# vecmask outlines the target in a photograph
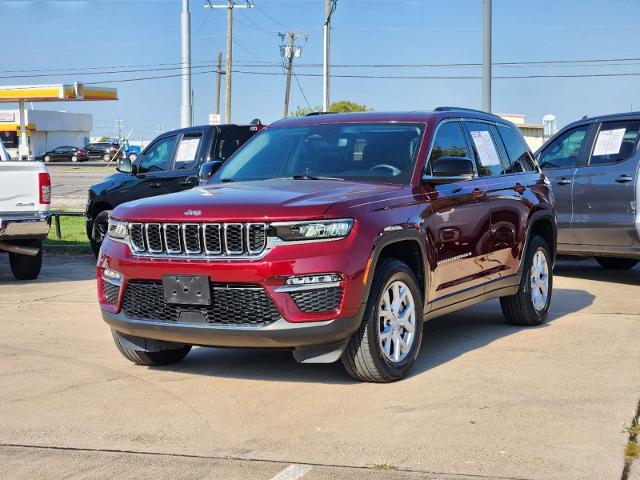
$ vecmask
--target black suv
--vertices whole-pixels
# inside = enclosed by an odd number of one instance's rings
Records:
[[[84,150],[90,159],[103,159],[106,163],[116,159],[116,157],[120,155],[121,149],[119,145],[107,142],[88,143],[84,148]]]
[[[171,193],[192,188],[198,184],[198,173],[201,166],[210,161],[224,162],[241,146],[264,126],[259,124],[250,125],[225,125],[213,126],[205,125],[170,131],[159,136],[145,148],[135,163],[131,164],[128,159],[122,159],[122,163],[118,165],[119,172],[90,187],[86,209],[87,222],[86,229],[93,251],[97,255],[108,225],[108,217],[111,210],[122,203],[147,197]]]

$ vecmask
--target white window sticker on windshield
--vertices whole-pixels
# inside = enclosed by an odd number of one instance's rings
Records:
[[[196,138],[183,138],[179,145],[177,154],[175,159],[176,163],[183,162],[190,162],[196,160],[196,155],[200,141],[200,137]]]
[[[621,146],[626,129],[622,127],[621,129],[605,130],[599,132],[593,154],[593,156],[608,155],[614,155],[620,153]]]
[[[493,140],[489,131],[471,131],[471,135],[477,151],[481,165],[489,167],[489,166],[500,165],[500,160]]]

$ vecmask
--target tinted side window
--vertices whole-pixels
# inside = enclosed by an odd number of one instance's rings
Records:
[[[428,169],[432,165],[434,161],[441,157],[469,157],[469,153],[463,131],[459,122],[445,122],[438,127],[429,159]]]
[[[640,121],[624,121],[620,122],[611,122],[603,123],[597,135],[589,164],[593,165],[620,162],[628,158],[634,153],[638,139],[640,127]]]
[[[170,166],[173,152],[177,139],[176,135],[160,139],[152,145],[145,151],[138,164],[140,173],[159,171],[167,170]]]
[[[541,152],[538,162],[541,168],[572,167],[578,165],[579,154],[582,147],[590,125],[585,125],[570,130],[564,133],[551,143]]]
[[[490,124],[479,122],[464,122],[471,138],[472,146],[480,176],[486,176],[499,175],[504,173],[511,168],[508,158],[502,158],[498,151],[496,138],[495,137],[495,132]]]
[[[232,155],[245,143],[257,133],[248,129],[244,130],[235,130],[221,129],[213,146],[212,159],[225,161]]]
[[[503,141],[511,163],[511,168],[505,173],[515,173],[531,171],[535,171],[536,169],[535,163],[521,134],[510,127],[499,125],[498,130]]]

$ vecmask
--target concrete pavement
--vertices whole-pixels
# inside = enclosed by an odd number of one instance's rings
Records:
[[[618,479],[622,471],[626,431],[640,397],[640,267],[628,272],[606,272],[590,261],[562,261],[558,267],[550,322],[538,328],[519,328],[504,324],[496,301],[426,323],[423,350],[411,377],[389,386],[353,382],[339,365],[298,365],[288,352],[195,348],[180,365],[153,369],[132,365],[118,354],[96,306],[92,258],[48,256],[40,280],[20,283],[12,280],[5,256],[0,258],[0,461],[4,478],[273,478],[294,463],[312,467],[302,478],[417,478]]]

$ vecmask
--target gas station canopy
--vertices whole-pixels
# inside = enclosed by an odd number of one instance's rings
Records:
[[[18,151],[20,160],[29,158],[29,149],[27,143],[25,120],[25,102],[48,102],[71,101],[95,101],[118,100],[117,89],[111,88],[90,86],[76,82],[69,84],[28,85],[8,86],[0,86],[0,103],[19,103],[20,129],[20,139]]]
[[[35,102],[58,101],[91,101],[114,100],[118,99],[116,88],[110,88],[89,86],[79,83],[72,84],[27,85],[13,86],[0,86],[0,102],[9,103],[24,101]]]

